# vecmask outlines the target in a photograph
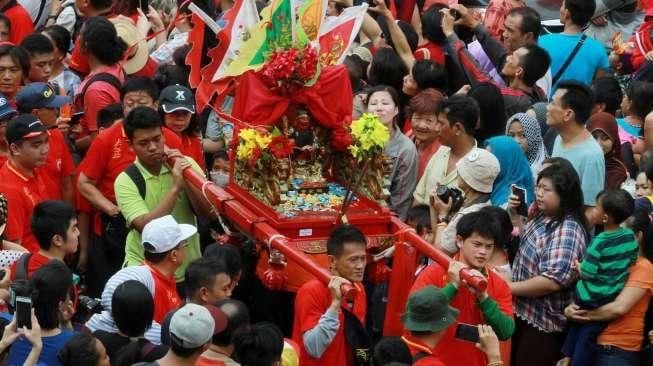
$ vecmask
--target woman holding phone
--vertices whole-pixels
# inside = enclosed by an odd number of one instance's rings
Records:
[[[588,239],[586,219],[583,210],[583,197],[578,176],[572,165],[567,161],[561,161],[542,170],[538,176],[536,190],[536,202],[539,212],[521,228],[520,247],[513,264],[512,281],[508,284],[514,297],[516,329],[513,338],[513,351],[512,358],[517,365],[526,364],[534,366],[555,364],[561,357],[560,351],[564,340],[564,331],[566,323],[564,308],[571,301],[572,285],[577,280],[577,273],[571,265],[583,257]],[[514,209],[522,203],[515,195],[511,195],[509,201],[510,212],[514,222],[521,222]],[[539,347],[533,348],[534,343]]]

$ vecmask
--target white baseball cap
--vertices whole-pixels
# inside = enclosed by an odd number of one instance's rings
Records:
[[[184,349],[193,349],[204,345],[213,338],[215,326],[214,319],[209,310],[203,306],[191,303],[188,303],[173,313],[170,322],[170,333],[174,343],[175,342]]]
[[[179,224],[171,215],[167,215],[153,220],[146,224],[142,232],[141,238],[143,244],[148,243],[154,249],[149,251],[147,247],[144,249],[152,253],[164,253],[178,246],[183,241],[194,235],[197,231],[195,226],[187,224]]]

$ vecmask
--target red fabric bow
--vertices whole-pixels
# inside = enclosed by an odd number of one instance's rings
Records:
[[[352,92],[347,70],[343,65],[324,68],[317,82],[311,87],[303,87],[287,95],[279,95],[269,88],[258,74],[251,71],[242,75],[236,88],[235,101],[232,112],[232,116],[251,125],[268,126],[279,120],[285,113],[291,103],[303,104],[317,123],[331,130],[340,130],[351,123],[351,116],[353,107]]]

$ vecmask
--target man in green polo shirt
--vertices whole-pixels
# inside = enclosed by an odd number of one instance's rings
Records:
[[[131,229],[127,237],[125,248],[125,265],[129,266],[142,264],[144,260],[141,233],[144,226],[152,220],[167,215],[172,215],[177,222],[197,226],[197,222],[188,197],[184,189],[183,170],[190,166],[199,172],[203,172],[198,164],[190,158],[179,159],[171,170],[164,163],[166,156],[164,152],[164,139],[162,131],[163,121],[156,111],[148,107],[136,107],[128,114],[124,121],[124,131],[137,158],[134,163],[135,168],[129,167],[116,178],[114,185],[117,204],[128,225]],[[201,256],[200,251],[199,236],[195,234],[187,240],[184,263],[175,272],[177,283],[183,282],[185,270],[188,264]]]

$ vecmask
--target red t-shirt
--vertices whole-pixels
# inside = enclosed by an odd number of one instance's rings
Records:
[[[63,179],[72,175],[75,169],[72,157],[64,136],[58,128],[48,130],[49,140],[49,148],[46,163],[42,168],[46,177],[52,180],[53,183],[50,188],[50,194],[53,199],[61,199],[62,195],[61,186]]]
[[[430,348],[420,340],[410,335],[406,335],[402,337],[402,339],[408,347],[414,359],[417,354],[425,355],[411,365],[418,366],[445,366],[445,364],[434,354],[434,350]]]
[[[305,350],[303,340],[303,334],[317,325],[320,318],[330,306],[332,299],[329,289],[319,281],[314,279],[303,285],[297,293],[295,303],[295,312],[293,334],[293,339],[300,347],[300,365],[305,366],[315,365],[340,366],[351,366],[353,361],[352,350],[344,335],[344,315],[340,311],[339,316],[340,326],[333,340],[319,359],[311,357]],[[350,309],[357,318],[364,324],[366,312],[366,297],[363,285],[355,284],[359,291],[358,295]],[[343,307],[347,302],[343,300]]]
[[[97,115],[100,110],[112,104],[120,103],[120,91],[107,82],[101,81],[96,81],[89,86],[84,94],[83,105],[85,113],[81,120],[82,132],[82,137],[98,130]],[[87,76],[80,84],[77,90],[81,92],[84,88],[87,82],[95,75],[101,73],[107,73],[114,76],[123,83],[124,81],[124,75],[122,68],[118,63],[113,65],[102,67],[95,72]]]
[[[466,366],[486,366],[488,362],[485,354],[476,348],[474,343],[463,341],[455,338],[455,324],[450,326],[435,349],[435,353],[441,358],[445,365],[454,365],[459,363],[461,355],[466,355]],[[477,304],[476,297],[466,287],[461,286],[449,305],[459,310],[458,322],[475,325],[487,323]],[[499,309],[508,316],[513,316],[512,296],[507,283],[492,271],[488,270],[488,283],[487,292],[490,298],[497,302]],[[433,263],[427,267],[420,273],[412,287],[411,294],[429,285],[433,285],[442,288],[448,283],[447,270],[437,263]]]
[[[150,269],[155,286],[154,301],[154,320],[160,324],[162,324],[166,316],[169,312],[178,308],[183,304],[182,301],[177,292],[175,277],[174,275],[169,277],[165,275],[152,266],[148,265],[149,269]]]
[[[21,171],[13,165],[10,160],[0,168],[0,192],[7,198],[8,212],[8,219],[5,233],[7,240],[17,242],[33,253],[39,251],[39,246],[31,231],[31,219],[33,210],[36,205],[41,202],[52,198],[49,193],[46,187],[48,180],[43,178],[43,173],[40,169],[36,169],[32,178],[26,173]]]
[[[27,265],[27,275],[29,279],[34,272],[49,262],[51,259],[43,255],[39,251],[33,253],[29,259]],[[10,268],[11,270],[11,280],[14,281],[16,277],[16,267],[19,262],[17,261],[12,264]]]
[[[444,47],[429,41],[414,52],[414,56],[416,60],[422,60],[424,59],[431,60],[441,65],[445,65],[445,58]]]
[[[9,41],[15,45],[17,45],[28,35],[34,32],[34,26],[30,15],[22,5],[14,2],[16,4],[5,9],[1,9],[3,14],[10,20],[11,28],[9,37]]]

